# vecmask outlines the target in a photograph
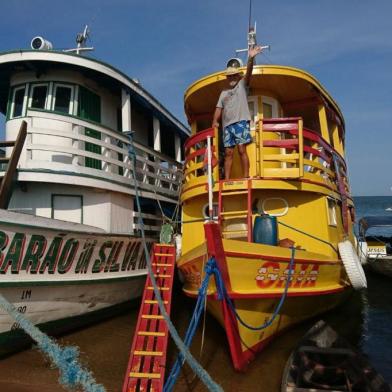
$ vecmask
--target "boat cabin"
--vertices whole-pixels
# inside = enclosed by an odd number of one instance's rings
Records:
[[[210,219],[206,191],[206,148],[208,138],[212,144],[213,154],[212,163],[219,162],[213,169],[214,214],[213,219],[218,220],[221,226],[223,238],[233,238],[253,242],[253,228],[255,217],[261,213],[277,217],[279,222],[279,240],[281,245],[293,243],[304,249],[336,256],[336,252],[327,243],[335,243],[345,235],[350,235],[353,218],[353,206],[348,183],[344,149],[345,137],[345,126],[343,116],[336,102],[313,76],[299,69],[283,66],[259,65],[254,67],[248,95],[248,102],[251,115],[251,128],[252,142],[247,147],[250,164],[250,180],[242,179],[242,169],[239,154],[235,150],[232,168],[232,180],[225,182],[223,172],[224,151],[221,134],[222,130],[211,128],[213,114],[221,91],[228,87],[224,71],[209,75],[193,83],[185,93],[185,109],[193,134],[185,145],[185,183],[182,193],[184,220]],[[192,233],[192,242],[184,240],[183,253],[192,248],[196,239],[200,244],[204,239],[203,230],[195,230],[196,223],[184,224],[184,239],[187,232]],[[282,224],[296,228],[323,240],[318,242]]]
[[[19,50],[0,54],[0,111],[5,117],[5,140],[15,140],[22,121],[27,121],[27,138],[18,164],[17,181],[9,206],[9,210],[95,226],[108,232],[133,234],[138,228],[136,208],[134,204],[135,191],[131,160],[128,155],[129,144],[129,132],[133,130],[133,137],[136,154],[136,174],[142,198],[142,205],[147,231],[153,233],[158,231],[161,215],[157,199],[168,214],[176,207],[181,179],[182,146],[190,131],[136,81],[110,65],[79,54],[50,50]],[[10,155],[11,149],[7,147],[6,155]]]

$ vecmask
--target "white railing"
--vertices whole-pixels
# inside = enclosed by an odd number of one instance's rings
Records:
[[[49,170],[53,172],[65,172],[111,182],[130,187],[134,186],[132,171],[133,166],[128,154],[129,140],[126,135],[91,122],[61,114],[28,110],[28,128],[25,148],[26,152],[25,161],[21,160],[19,167],[22,169]],[[182,180],[182,165],[174,160],[137,142],[133,142],[136,154],[136,177],[141,190],[151,192],[171,198],[177,198]],[[86,133],[90,135],[92,129],[99,138],[87,136]]]
[[[145,231],[150,233],[154,233],[155,234],[160,232],[162,226],[163,220],[163,218],[159,216],[151,214],[143,213],[142,212],[141,216],[143,220],[143,226]],[[133,214],[133,228],[134,232],[137,232],[141,230],[141,226],[139,223],[139,218],[140,214],[138,211],[134,211]]]

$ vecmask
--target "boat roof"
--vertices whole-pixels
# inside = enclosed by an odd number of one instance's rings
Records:
[[[106,88],[110,90],[122,88],[126,89],[134,99],[138,101],[141,105],[152,110],[157,118],[170,123],[180,130],[184,137],[190,135],[190,130],[172,114],[154,97],[138,83],[119,70],[108,64],[99,60],[75,54],[52,50],[48,51],[42,50],[19,50],[0,53],[0,111],[5,114],[6,110],[11,75],[19,71],[35,71],[38,73],[44,71],[49,67],[53,69],[66,67],[71,70],[78,71],[87,77],[93,79]]]
[[[322,99],[334,110],[344,129],[344,120],[343,115],[337,103],[328,92],[316,78],[307,72],[298,68],[279,65],[254,65],[250,86],[253,89],[261,88],[265,91],[269,91],[278,98],[281,104],[290,103],[293,101],[302,101]],[[184,95],[185,105],[187,113],[206,113],[210,108],[215,106],[220,93],[225,85],[225,69],[206,76],[198,80],[189,86]],[[247,68],[243,67],[239,69],[245,74]]]
[[[392,215],[390,216],[365,216],[360,219],[358,223],[359,227],[365,232],[369,229],[373,227],[392,227]]]

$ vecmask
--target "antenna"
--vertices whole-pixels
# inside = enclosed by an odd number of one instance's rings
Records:
[[[78,33],[76,37],[77,48],[64,50],[64,52],[73,52],[79,55],[81,53],[79,52],[91,51],[95,49],[92,47],[86,47],[85,45],[87,40],[90,36],[90,32],[87,24],[85,27],[83,33]]]
[[[252,0],[250,0],[249,3],[249,15],[248,30],[248,34],[247,38],[248,48],[246,49],[241,49],[235,50],[236,55],[240,54],[238,53],[246,52],[251,48],[257,45],[256,34],[256,21],[254,22],[254,26],[252,26]],[[270,45],[260,45],[261,49],[270,49]]]

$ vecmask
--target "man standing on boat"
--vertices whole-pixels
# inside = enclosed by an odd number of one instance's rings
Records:
[[[247,99],[247,91],[252,73],[254,57],[262,51],[261,46],[256,46],[249,49],[247,67],[245,76],[243,78],[241,71],[236,67],[228,66],[226,73],[229,88],[222,91],[217,104],[213,118],[212,127],[219,127],[219,121],[222,117],[223,140],[225,151],[225,159],[224,163],[225,179],[230,179],[234,149],[238,145],[238,150],[241,160],[244,178],[249,177],[249,160],[246,149],[246,146],[252,141],[250,133],[250,116]]]

